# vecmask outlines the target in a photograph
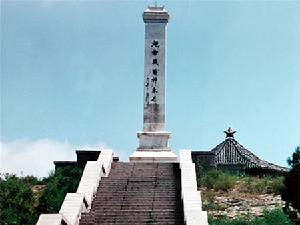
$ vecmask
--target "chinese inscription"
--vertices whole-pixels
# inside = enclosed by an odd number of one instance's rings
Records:
[[[157,85],[159,70],[159,59],[158,61],[159,49],[160,45],[158,40],[153,40],[150,46],[151,53],[151,57],[152,65],[151,71],[146,79],[146,85],[145,83],[146,91],[145,100],[147,105],[151,103],[157,104],[157,97],[158,89]]]

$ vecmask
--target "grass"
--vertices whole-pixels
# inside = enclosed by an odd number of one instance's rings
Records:
[[[248,176],[244,177],[243,176],[240,180],[241,186],[240,184],[241,191],[245,193],[258,194],[271,194],[269,193],[279,194],[280,189],[284,187],[283,183],[284,177],[280,176],[274,177],[268,176],[260,178]]]
[[[199,174],[198,172],[197,181],[199,187],[205,187],[208,189],[214,189],[215,191],[219,191],[219,190],[223,191],[227,191],[233,188],[236,183],[237,179],[237,177],[225,172],[217,170],[208,170],[210,171],[203,172]]]
[[[218,218],[214,218],[210,217],[209,220],[209,224],[212,225],[294,225],[294,223],[290,221],[286,214],[281,210],[283,209],[273,209],[275,210],[265,211],[263,217],[253,217],[245,216],[234,219],[231,219],[226,217]]]
[[[268,194],[270,193],[279,194],[280,189],[284,187],[283,183],[284,177],[282,176],[267,176],[263,177],[247,176],[236,175],[226,172],[219,170],[210,170],[206,171],[198,168],[197,173],[197,181],[198,187],[209,189],[213,189],[215,191],[222,191],[226,192],[232,189],[236,186],[238,180],[238,182],[240,191],[244,193],[261,194]]]

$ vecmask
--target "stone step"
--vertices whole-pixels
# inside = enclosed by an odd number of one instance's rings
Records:
[[[92,204],[92,207],[89,213],[83,213],[80,221],[80,225],[99,225],[136,224],[179,225],[183,225],[183,214],[181,198],[180,172],[178,163],[126,163],[118,162],[112,164],[111,172],[108,177],[102,179],[99,186],[95,197]]]

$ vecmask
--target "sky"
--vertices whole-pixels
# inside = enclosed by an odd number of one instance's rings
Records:
[[[138,146],[137,131],[142,131],[143,123],[144,29],[142,13],[153,1],[55,1],[51,0],[21,1],[11,1],[3,0],[1,4],[1,140],[0,171],[27,175],[46,176],[53,167],[53,160],[74,160],[76,149],[110,148],[125,161]],[[171,16],[167,29],[166,128],[173,134],[169,144],[175,153],[184,148],[195,150],[210,150],[225,139],[224,132],[229,126],[236,130],[235,140],[264,160],[286,167],[286,160],[300,143],[300,1],[158,1],[158,5],[165,5]]]

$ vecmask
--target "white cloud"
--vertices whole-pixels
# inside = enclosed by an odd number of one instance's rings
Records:
[[[71,145],[68,141],[61,142],[54,140],[50,139],[30,140],[25,139],[21,139],[8,142],[0,141],[0,173],[13,173],[19,175],[32,175],[36,176],[41,177],[47,176],[48,174],[54,167],[53,161],[76,160],[76,156],[75,149],[102,149],[107,147],[104,143],[100,142],[94,145],[86,145],[79,147],[75,147]]]

